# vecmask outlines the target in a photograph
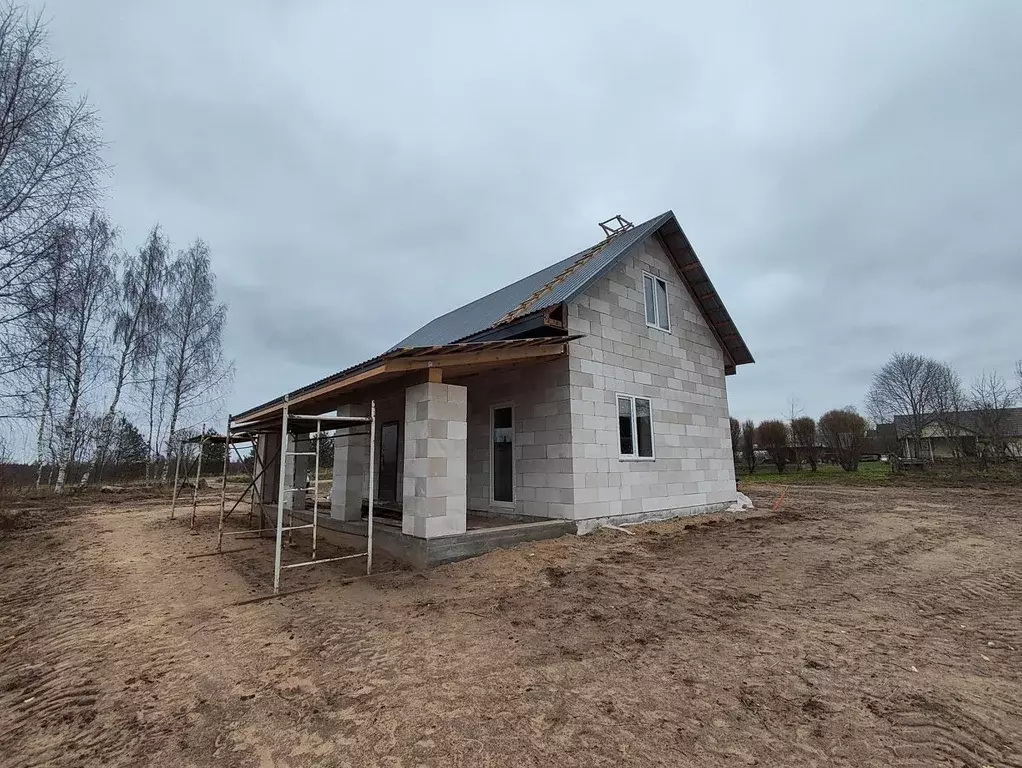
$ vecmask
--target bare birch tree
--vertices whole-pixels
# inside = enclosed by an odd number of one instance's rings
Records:
[[[74,240],[74,254],[69,262],[65,296],[65,321],[62,325],[60,371],[66,387],[67,403],[65,414],[58,432],[59,457],[54,492],[63,493],[75,447],[80,441],[78,429],[83,396],[88,385],[97,378],[102,360],[103,330],[113,278],[112,261],[117,235],[105,218],[95,212],[86,224],[77,228]]]
[[[70,84],[60,63],[50,58],[46,48],[46,28],[39,14],[32,14],[18,5],[0,5],[0,329],[0,376],[21,371],[32,364],[31,336],[25,332],[23,322],[39,309],[31,289],[45,272],[48,263],[39,257],[55,224],[67,215],[85,210],[93,202],[98,175],[102,170],[96,117],[85,100],[72,98]]]
[[[33,289],[37,297],[32,301],[40,308],[31,318],[27,326],[29,334],[35,338],[31,347],[37,351],[34,382],[40,386],[37,401],[36,461],[37,465],[36,488],[41,487],[48,428],[52,430],[51,418],[54,377],[59,359],[62,312],[61,311],[69,260],[71,256],[73,234],[66,226],[57,226],[42,257],[47,262],[44,274]]]
[[[105,458],[113,433],[117,408],[128,376],[137,372],[152,352],[152,338],[164,313],[162,307],[163,285],[167,277],[169,245],[161,233],[158,225],[150,231],[144,246],[124,261],[113,294],[114,315],[111,329],[113,346],[115,353],[115,369],[111,402],[100,426],[93,462],[92,474],[96,476]]]
[[[222,339],[227,310],[225,305],[217,301],[215,276],[211,269],[209,247],[201,240],[197,240],[172,264],[164,339],[166,357],[167,391],[169,396],[170,412],[166,455],[168,459],[163,468],[162,482],[166,482],[173,449],[173,439],[181,414],[210,400],[231,372],[231,365],[224,357]]]

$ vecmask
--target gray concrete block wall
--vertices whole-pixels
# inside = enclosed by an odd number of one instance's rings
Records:
[[[334,438],[334,458],[330,516],[334,519],[354,521],[361,519],[361,508],[367,485],[369,437],[361,434],[352,435],[343,432]],[[369,406],[360,404],[345,405],[337,411],[337,415],[343,417],[365,417],[369,415]]]
[[[520,364],[511,369],[476,375],[463,381],[468,390],[468,505],[471,509],[540,517],[571,518],[573,479],[571,461],[571,423],[568,362],[566,358],[552,361]],[[491,501],[491,406],[513,405],[514,439],[515,500],[513,505],[496,504]]]
[[[259,464],[262,471],[259,481],[258,492],[262,503],[276,505],[278,501],[281,460],[279,448],[281,438],[279,433],[266,433],[259,436],[256,449],[259,453]],[[308,465],[307,457],[299,457],[291,455],[286,457],[284,465],[284,487],[286,492],[284,496],[284,509],[300,508],[304,502],[304,492],[287,492],[298,486],[303,486]],[[288,435],[286,451],[296,451],[296,445],[294,436]],[[297,450],[308,450],[304,446],[308,441],[301,440]]]
[[[383,424],[391,422],[398,422],[397,467],[396,500],[400,502],[402,494],[404,447],[405,419],[405,404],[404,393],[376,400],[377,416],[377,422],[376,447],[374,457],[374,474],[376,493],[378,498],[381,451],[381,429]],[[368,475],[365,479],[365,496],[368,497]]]
[[[368,434],[350,434],[350,432],[364,432],[368,427],[359,425],[350,431],[340,432],[334,439],[334,449],[333,482],[331,494],[331,517],[340,520],[358,520],[361,516],[362,501],[368,498],[369,478],[368,470],[369,438]],[[378,481],[381,456],[380,445],[380,427],[387,422],[399,422],[399,433],[397,467],[397,500],[401,497],[403,467],[404,393],[376,400],[377,425],[376,448],[374,452],[374,485],[378,496]],[[340,416],[368,416],[370,412],[369,402],[344,406],[336,412]]]
[[[568,331],[587,335],[571,344],[568,364],[571,402],[573,516],[578,519],[679,510],[729,502],[735,498],[736,488],[732,456],[723,352],[672,262],[655,239],[650,238],[568,306]],[[620,459],[616,394],[651,398],[655,461]],[[667,286],[671,332],[648,327],[645,322],[642,271],[664,279]]]

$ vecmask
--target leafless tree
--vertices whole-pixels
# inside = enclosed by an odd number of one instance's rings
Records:
[[[0,377],[26,369],[32,362],[31,337],[24,331],[23,322],[40,309],[32,288],[45,273],[47,260],[39,258],[55,225],[64,217],[85,210],[93,201],[102,164],[98,154],[101,147],[95,114],[84,99],[74,100],[63,67],[46,52],[46,27],[39,14],[32,14],[18,5],[0,5],[0,329]]]
[[[761,422],[757,429],[757,434],[759,446],[766,451],[779,473],[783,473],[788,461],[789,440],[787,424],[780,420],[774,419]]]
[[[792,432],[794,421],[804,413],[800,402],[796,396],[792,395],[788,397],[788,406],[786,415],[788,431],[789,429],[788,441],[791,453],[796,469],[800,471],[803,458],[801,454],[800,447],[794,439]]]
[[[742,425],[742,453],[745,463],[747,471],[751,474],[755,472],[756,464],[756,457],[755,453],[756,443],[756,431],[754,423],[750,420],[746,420]]]
[[[212,397],[231,372],[232,365],[224,358],[222,340],[227,308],[217,300],[214,274],[211,269],[209,248],[202,240],[197,240],[172,264],[164,341],[167,355],[167,389],[170,399],[170,417],[166,455],[169,459],[173,452],[173,438],[182,413],[201,404]],[[163,467],[162,482],[166,483],[170,461]]]
[[[127,378],[145,364],[146,358],[154,353],[154,338],[164,313],[162,305],[163,285],[167,278],[169,245],[161,233],[158,225],[150,231],[144,246],[135,254],[124,261],[115,288],[113,299],[112,341],[115,352],[115,371],[111,402],[99,430],[98,442],[93,462],[94,476],[103,462],[112,437],[117,409]]]
[[[75,429],[79,424],[79,412],[86,387],[98,377],[104,341],[103,324],[107,317],[108,305],[113,279],[112,263],[117,234],[101,215],[94,213],[85,224],[75,228],[74,253],[69,262],[65,294],[64,319],[59,337],[60,351],[60,374],[63,379],[67,401],[64,419],[58,430],[59,460],[54,492],[61,493],[64,489],[75,446],[80,437]]]
[[[64,225],[58,225],[54,229],[47,245],[39,257],[46,262],[41,277],[30,289],[34,295],[33,302],[38,310],[26,318],[25,329],[31,342],[28,346],[34,364],[25,372],[26,386],[26,412],[37,419],[36,440],[36,487],[41,487],[43,468],[48,448],[47,440],[52,429],[53,386],[60,359],[62,324],[67,314],[63,312],[68,268],[72,257],[74,231]]]
[[[936,427],[951,445],[955,460],[960,462],[964,459],[967,436],[964,431],[962,413],[970,408],[959,376],[949,365],[941,364],[938,370],[933,403],[933,413]]]
[[[148,482],[156,477],[158,460],[163,442],[162,437],[168,402],[167,351],[164,344],[167,319],[169,312],[167,302],[170,276],[169,268],[156,297],[159,316],[155,319],[153,328],[141,350],[139,369],[139,376],[134,383],[139,405],[147,415],[147,427],[146,438],[149,450],[145,468],[145,478]]]
[[[857,469],[868,427],[868,423],[852,406],[829,411],[820,418],[819,425],[820,434],[824,442],[836,456],[840,465],[847,471],[853,471]]]
[[[973,385],[970,395],[972,409],[975,413],[977,437],[982,443],[981,456],[998,461],[1004,458],[1008,439],[1007,430],[1010,413],[1016,402],[1016,393],[997,372],[984,373]]]
[[[795,448],[808,462],[812,471],[817,471],[818,463],[818,440],[816,423],[812,417],[806,416],[801,416],[794,419],[791,424],[792,442]]]
[[[894,415],[905,415],[909,417],[912,438],[915,446],[917,457],[921,455],[921,445],[922,431],[935,410],[937,394],[944,376],[944,366],[935,360],[914,354],[896,353],[875,375],[866,399],[869,413],[877,423],[893,420]]]
[[[732,449],[735,466],[737,469],[739,462],[738,458],[740,454],[741,442],[741,426],[739,420],[730,416],[730,429]]]

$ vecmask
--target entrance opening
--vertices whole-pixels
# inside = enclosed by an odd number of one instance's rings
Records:
[[[499,503],[514,503],[514,442],[513,409],[510,405],[492,408],[491,417],[492,452],[491,456],[492,500]]]
[[[397,498],[398,444],[399,430],[399,422],[388,422],[381,425],[381,448],[378,493],[378,499],[382,502],[395,502]]]

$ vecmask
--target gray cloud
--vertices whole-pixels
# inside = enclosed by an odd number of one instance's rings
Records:
[[[619,212],[637,221],[673,207],[759,362],[728,380],[733,413],[758,418],[780,415],[793,393],[810,413],[861,400],[872,370],[896,349],[946,357],[969,378],[987,367],[1007,371],[1019,351],[1015,298],[1020,283],[1022,116],[1015,80],[1022,69],[1022,6],[1011,2],[713,4],[644,3],[532,4],[493,9],[477,3],[338,4],[184,0],[159,7],[128,1],[49,0],[53,49],[103,115],[114,172],[107,206],[130,244],[158,220],[179,247],[199,235],[211,244],[222,293],[231,306],[228,345],[239,373],[228,409],[236,411],[378,353],[430,318],[598,240],[597,220]]]

